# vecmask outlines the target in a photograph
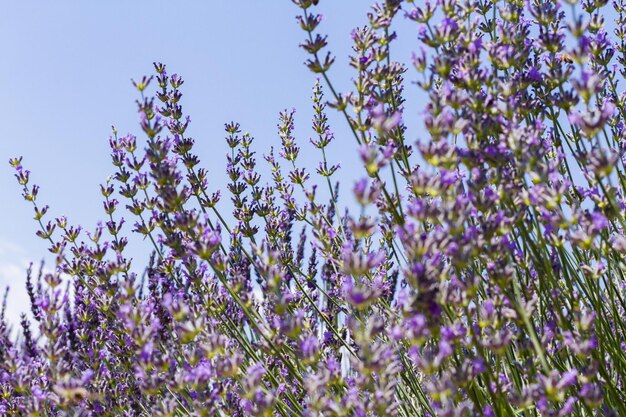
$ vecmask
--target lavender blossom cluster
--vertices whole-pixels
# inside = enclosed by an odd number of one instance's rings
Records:
[[[70,224],[65,217],[50,218],[20,158],[10,160],[40,230],[57,262],[51,269],[27,272],[33,321],[24,316],[18,338],[11,337],[9,322],[0,319],[0,416],[287,416],[327,417],[412,416],[626,416],[626,95],[619,87],[626,74],[626,0],[496,0],[387,0],[372,6],[368,25],[352,31],[353,91],[338,93],[329,76],[335,57],[328,51],[316,0],[292,0],[299,9],[308,68],[319,77],[311,93],[314,112],[310,145],[319,150],[321,162],[315,171],[306,168],[294,135],[294,112],[281,112],[278,127],[280,146],[257,157],[252,138],[233,122],[226,124],[228,186],[216,191],[194,151],[194,139],[185,134],[190,121],[181,108],[183,79],[155,63],[156,75],[135,81],[142,138],[114,131],[110,141],[114,175],[101,187],[105,220],[92,231]],[[362,162],[362,179],[347,185],[355,198],[343,208],[338,199],[341,168],[326,157],[334,136],[326,114],[334,110],[344,117]],[[414,21],[418,34],[411,68],[391,59],[398,19]],[[126,245],[132,237],[151,246],[152,257],[145,268],[132,268]],[[405,88],[421,89],[426,99],[422,116],[404,113]],[[420,119],[425,127],[422,141],[407,138],[406,119]]]

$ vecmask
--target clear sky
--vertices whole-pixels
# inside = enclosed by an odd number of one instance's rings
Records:
[[[121,133],[132,132],[141,138],[135,103],[137,96],[129,80],[152,72],[152,61],[167,63],[169,73],[177,72],[185,78],[183,108],[193,118],[188,133],[195,138],[202,165],[209,169],[213,189],[223,188],[225,181],[224,165],[227,148],[223,139],[223,124],[234,119],[254,136],[259,155],[280,144],[276,131],[278,111],[296,107],[296,134],[311,167],[317,161],[307,145],[310,134],[311,104],[309,98],[316,77],[303,65],[306,55],[298,46],[304,36],[295,19],[298,9],[289,0],[191,1],[59,1],[5,1],[0,19],[0,48],[3,60],[0,70],[1,99],[0,104],[0,183],[3,199],[0,220],[0,286],[10,285],[9,314],[12,319],[28,307],[23,290],[26,264],[48,257],[45,242],[33,235],[36,230],[31,208],[24,202],[7,159],[21,154],[34,182],[41,186],[39,202],[49,204],[51,216],[66,215],[72,223],[91,229],[103,215],[99,186],[113,171],[109,155],[108,138],[113,124]],[[320,28],[325,33],[338,60],[331,73],[340,91],[349,90],[352,72],[347,64],[350,51],[350,32],[353,27],[365,24],[370,1],[346,0],[327,0],[318,8],[326,17]],[[361,175],[352,138],[346,133],[346,124],[332,112],[337,139],[331,149],[330,160],[342,163],[343,190],[348,191],[354,179]],[[414,28],[403,23],[392,58],[408,63],[411,49],[416,45]],[[407,106],[414,116],[424,106],[414,101]],[[415,79],[415,74],[409,70],[407,79]]]

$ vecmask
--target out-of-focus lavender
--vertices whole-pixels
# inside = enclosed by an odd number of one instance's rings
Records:
[[[0,323],[0,415],[67,416],[626,416],[626,255],[625,98],[620,85],[626,75],[626,3],[622,1],[483,0],[389,1],[375,4],[368,13],[369,25],[352,31],[353,91],[337,92],[329,71],[336,59],[329,50],[316,0],[295,0],[304,37],[301,45],[311,56],[305,65],[319,77],[312,90],[313,121],[309,138],[294,138],[295,112],[279,113],[277,147],[259,150],[237,122],[226,123],[228,187],[215,190],[186,131],[191,119],[183,111],[183,78],[155,62],[155,74],[135,80],[141,137],[114,131],[110,139],[113,174],[102,187],[103,221],[92,231],[48,215],[21,157],[10,160],[26,201],[33,206],[39,236],[48,241],[57,262],[49,270],[29,268],[27,286],[33,320],[23,317],[18,338],[10,336],[3,311]],[[352,140],[363,165],[363,178],[347,185],[327,148],[334,140]],[[392,60],[395,22],[401,18],[415,22],[417,35],[412,69]],[[125,251],[129,239],[140,239],[153,250],[149,265],[133,265]],[[427,95],[423,115],[404,112],[404,89],[419,89]],[[354,137],[336,139],[326,115],[333,110],[343,115]],[[428,135],[417,142],[406,136],[406,120],[422,117]],[[318,168],[310,171],[298,156],[303,145],[319,150]],[[354,204],[341,206],[338,193],[353,193]],[[604,22],[610,8],[617,21]]]

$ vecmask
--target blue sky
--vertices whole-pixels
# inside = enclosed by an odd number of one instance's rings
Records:
[[[299,10],[288,0],[234,2],[222,0],[175,2],[156,1],[96,2],[74,1],[36,2],[5,2],[0,19],[0,46],[2,51],[0,117],[2,124],[0,147],[0,185],[4,199],[0,221],[0,286],[11,284],[12,290],[9,305],[11,318],[26,308],[23,289],[25,265],[48,256],[45,243],[33,235],[36,229],[30,207],[21,199],[19,187],[7,162],[10,157],[22,155],[33,182],[41,186],[39,201],[50,205],[51,216],[66,215],[72,223],[91,229],[103,215],[99,187],[113,171],[109,156],[108,138],[113,124],[121,133],[132,132],[141,138],[135,104],[136,94],[129,80],[151,72],[153,60],[167,63],[169,73],[177,72],[185,78],[183,109],[193,120],[188,132],[195,139],[202,166],[209,168],[213,189],[222,189],[225,183],[224,164],[227,148],[223,138],[223,124],[234,119],[256,138],[256,150],[261,154],[280,143],[276,131],[278,111],[296,107],[296,134],[304,150],[305,162],[314,167],[316,154],[306,145],[310,134],[311,104],[309,99],[315,76],[303,65],[306,55],[298,46],[305,36],[294,19]],[[350,51],[350,30],[365,23],[370,1],[342,0],[321,2],[320,10],[326,18],[319,29],[327,34],[337,60],[331,74],[341,92],[349,89],[352,72],[347,64]],[[341,163],[345,192],[361,173],[353,141],[341,119],[330,113],[337,139],[330,150],[330,161]],[[403,23],[393,58],[407,63],[415,43],[415,28]],[[406,108],[415,116],[423,105],[413,101]],[[410,70],[407,79],[416,78]]]

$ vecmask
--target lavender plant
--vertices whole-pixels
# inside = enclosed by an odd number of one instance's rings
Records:
[[[19,157],[11,160],[25,199],[32,204],[41,236],[57,259],[53,270],[27,274],[33,321],[23,318],[19,338],[11,339],[6,321],[0,319],[0,415],[27,416],[626,416],[626,171],[626,98],[619,86],[626,74],[626,2],[616,0],[483,0],[387,1],[375,4],[367,15],[370,24],[352,31],[353,91],[338,93],[329,74],[335,59],[320,28],[317,0],[292,0],[299,9],[308,68],[319,77],[313,88],[312,146],[318,149],[321,162],[314,173],[299,158],[300,144],[294,137],[294,112],[279,114],[278,145],[258,158],[252,138],[234,122],[226,124],[228,186],[222,191],[212,186],[186,131],[190,121],[181,105],[183,79],[155,63],[155,74],[136,81],[142,139],[114,131],[110,141],[114,175],[102,187],[104,219],[92,232],[49,215]],[[338,181],[341,171],[326,152],[335,138],[326,113],[335,110],[345,117],[363,165],[363,177],[350,185],[355,202],[340,206]],[[397,19],[415,21],[418,35],[411,69],[391,59]],[[125,250],[129,239],[138,236],[151,246],[152,255],[146,267],[134,268]],[[404,112],[405,88],[424,90],[425,112],[419,117]],[[425,128],[420,142],[406,136],[408,119],[422,121]],[[230,199],[232,214],[224,211],[223,195]],[[261,176],[261,164],[269,167],[270,177]]]

